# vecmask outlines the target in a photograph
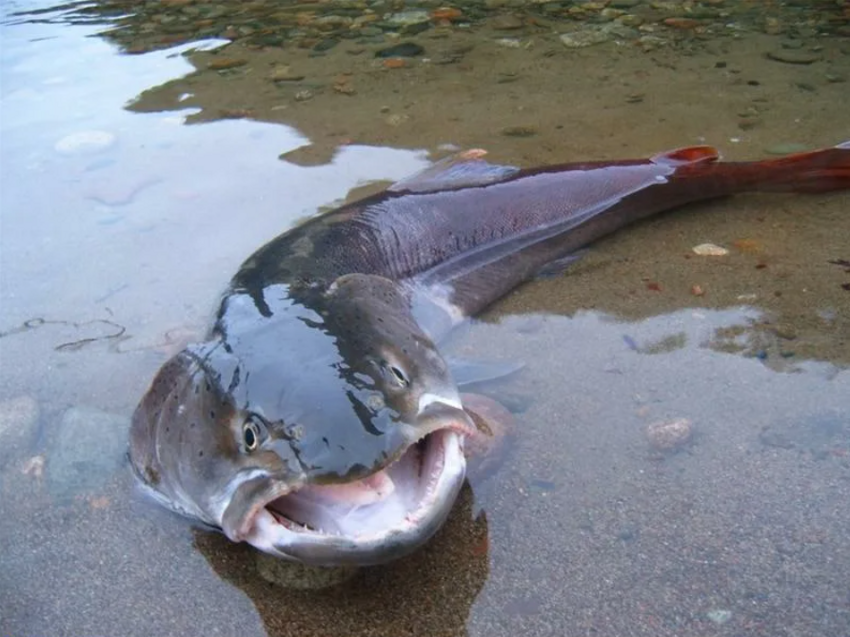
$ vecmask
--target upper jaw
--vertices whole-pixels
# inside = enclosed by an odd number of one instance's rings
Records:
[[[227,535],[236,541],[246,541],[262,551],[287,559],[318,566],[379,564],[396,559],[411,552],[423,544],[440,528],[450,512],[465,478],[466,464],[462,442],[473,426],[466,414],[451,405],[429,405],[428,421],[433,420],[433,430],[422,438],[422,445],[412,444],[397,461],[375,474],[376,478],[382,475],[407,495],[393,502],[392,497],[363,505],[340,502],[326,501],[323,489],[327,489],[333,499],[335,488],[285,485],[280,481],[268,480],[263,491],[253,494],[251,505],[243,508],[244,514],[236,521],[232,515],[229,526],[226,514],[223,526]],[[292,499],[297,502],[305,494],[308,499],[315,493],[320,502],[307,502],[311,516],[318,509],[329,511],[324,530],[306,528],[278,512]]]

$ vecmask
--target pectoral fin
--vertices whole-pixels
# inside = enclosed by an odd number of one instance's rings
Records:
[[[474,487],[493,474],[503,462],[509,449],[515,426],[515,421],[511,413],[499,402],[491,398],[477,394],[463,393],[461,399],[465,410],[471,417],[477,428],[477,434],[468,438],[465,444],[465,454],[467,458],[467,476]]]
[[[513,361],[481,361],[447,357],[447,362],[456,385],[462,389],[470,386],[493,382],[506,378],[516,373],[525,367],[524,363]]]

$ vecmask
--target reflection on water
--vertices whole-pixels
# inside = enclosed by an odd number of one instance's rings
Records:
[[[515,446],[503,468],[463,497],[451,522],[425,550],[397,564],[368,570],[344,586],[318,594],[284,591],[257,578],[252,554],[153,506],[136,492],[124,465],[128,416],[159,364],[204,327],[217,295],[246,255],[288,226],[372,182],[402,178],[451,146],[487,146],[497,160],[529,165],[568,159],[635,156],[708,139],[736,157],[835,143],[848,137],[847,88],[850,75],[846,3],[658,2],[464,3],[459,4],[163,2],[4,3],[0,133],[0,506],[2,634],[438,635],[591,634],[689,635],[731,630],[739,635],[845,634],[850,615],[847,487],[850,468],[850,316],[847,196],[744,197],[653,220],[601,243],[566,275],[531,283],[451,340],[450,351],[464,356],[523,360],[524,372],[494,390],[517,411]],[[692,424],[694,436],[680,449],[659,453],[646,438],[647,425],[683,418]],[[708,241],[729,247],[729,257],[697,258],[690,248]]]
[[[235,547],[221,536],[196,531],[194,545],[207,560],[218,575],[240,589],[253,601],[269,635],[365,635],[394,637],[400,635],[465,635],[470,608],[486,581],[489,565],[486,515],[482,513],[474,520],[471,514],[472,492],[467,488],[462,492],[455,515],[429,545],[417,554],[385,567],[363,569],[351,580],[342,585],[323,591],[282,591],[257,576],[253,549],[243,546]]]

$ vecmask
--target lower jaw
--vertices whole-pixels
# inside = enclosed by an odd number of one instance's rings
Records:
[[[456,500],[465,476],[465,461],[462,448],[462,437],[448,429],[430,434],[437,437],[428,443],[440,445],[442,468],[433,483],[429,485],[422,499],[400,519],[385,528],[358,534],[329,534],[315,532],[264,508],[257,515],[252,531],[246,540],[260,550],[283,558],[317,566],[368,565],[385,563],[407,555],[423,545],[444,523]]]

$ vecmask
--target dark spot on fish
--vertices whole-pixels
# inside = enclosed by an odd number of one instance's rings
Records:
[[[216,415],[214,410],[211,410],[209,413],[211,419],[215,419]]]
[[[208,380],[205,384],[205,388],[207,392],[210,392],[211,390],[211,385]]]
[[[195,422],[191,422],[190,424],[190,428],[195,428],[196,424]]]
[[[202,451],[201,449],[198,453],[199,458],[200,457],[203,457],[204,455],[203,449]]]
[[[327,447],[329,448],[330,444],[329,445],[329,440],[325,437],[323,437],[322,440],[326,446]]]

